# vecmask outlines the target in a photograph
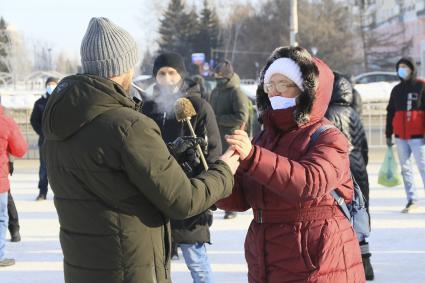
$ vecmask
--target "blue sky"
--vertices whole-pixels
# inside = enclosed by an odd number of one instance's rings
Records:
[[[53,56],[57,56],[60,52],[65,51],[68,55],[79,57],[79,52],[80,42],[83,37],[89,21],[93,17],[108,17],[115,23],[130,32],[136,39],[139,43],[141,49],[145,48],[153,41],[158,24],[158,13],[160,14],[161,8],[166,6],[168,1],[128,0],[102,0],[96,1],[82,0],[0,0],[0,15],[23,36],[26,44],[30,47],[34,44],[45,44],[52,48]]]

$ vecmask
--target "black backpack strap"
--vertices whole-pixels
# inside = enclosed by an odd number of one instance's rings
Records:
[[[344,198],[339,195],[336,191],[337,190],[332,190],[331,194],[345,215],[348,219],[351,219],[351,215],[349,210],[345,202]],[[309,148],[315,143],[320,135],[327,130],[332,128],[336,128],[337,127],[332,124],[329,124],[318,127],[316,130],[311,136],[309,144]]]

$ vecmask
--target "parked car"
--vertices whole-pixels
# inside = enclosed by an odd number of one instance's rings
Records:
[[[396,73],[397,72],[374,71],[376,72],[369,72],[360,74],[354,77],[353,80],[354,84],[364,84],[380,82],[397,82],[400,80]]]

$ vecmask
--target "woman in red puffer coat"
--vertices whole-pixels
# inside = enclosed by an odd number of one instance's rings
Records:
[[[245,255],[248,265],[248,280],[253,283],[308,282],[351,283],[365,281],[359,246],[355,233],[330,193],[334,188],[349,204],[352,200],[353,186],[350,176],[348,152],[350,146],[344,135],[335,128],[328,129],[319,136],[315,143],[309,146],[310,137],[319,126],[331,124],[324,116],[332,94],[333,74],[326,64],[310,55],[306,50],[300,47],[280,47],[273,52],[262,71],[260,84],[257,90],[257,106],[264,129],[251,143],[245,131],[237,131],[226,139],[239,153],[242,161],[237,173],[235,186],[231,196],[219,202],[217,206],[223,210],[244,211],[252,208],[254,216],[245,240]]]
[[[4,114],[3,108],[0,105],[0,193],[7,193],[10,188],[9,177],[8,179],[9,171],[9,154],[18,157],[22,157],[26,153],[27,149],[27,144],[21,133],[19,128],[12,118],[8,117]]]

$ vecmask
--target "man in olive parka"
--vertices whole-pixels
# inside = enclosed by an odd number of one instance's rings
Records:
[[[214,111],[219,129],[222,143],[223,152],[228,149],[228,144],[225,138],[226,135],[232,135],[234,131],[242,128],[245,129],[248,123],[249,117],[249,100],[240,88],[240,77],[234,72],[232,64],[228,61],[224,61],[217,65],[214,71],[217,84],[211,95],[211,105]],[[231,219],[236,217],[236,212],[229,211],[225,211],[224,219]]]
[[[46,107],[42,122],[45,138],[43,149],[46,155],[48,177],[55,195],[54,202],[59,216],[60,228],[60,240],[64,256],[64,270],[65,282],[92,283],[103,283],[170,282],[170,234],[169,217],[183,219],[203,212],[220,199],[230,194],[233,184],[233,174],[238,165],[238,156],[229,150],[205,172],[189,180],[162,140],[160,130],[154,121],[137,111],[137,105],[128,95],[133,74],[133,68],[138,60],[137,46],[131,35],[105,18],[92,18],[81,44],[81,58],[84,73],[64,78],[54,91]]]

